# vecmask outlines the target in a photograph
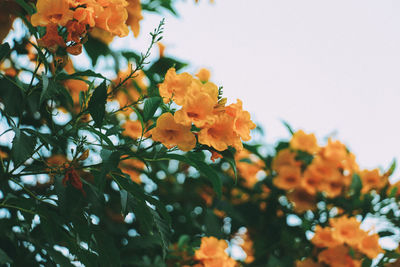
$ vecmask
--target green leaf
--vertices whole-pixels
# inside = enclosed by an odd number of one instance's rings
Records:
[[[362,262],[362,267],[371,267],[372,263],[372,260],[368,258],[364,257],[363,261]]]
[[[14,165],[19,165],[24,162],[29,158],[31,157],[35,148],[36,144],[36,137],[27,135],[24,132],[17,128],[13,128],[14,132],[15,132],[15,136],[12,142],[12,147],[11,151],[12,155],[12,158],[14,162]]]
[[[89,101],[88,108],[89,112],[93,119],[95,123],[95,126],[100,128],[102,126],[105,114],[105,108],[107,97],[107,88],[105,80],[104,82],[99,85],[94,91]]]
[[[359,195],[362,188],[362,182],[360,176],[357,174],[353,174],[352,181],[351,186],[350,184],[350,189],[353,195]]]
[[[94,234],[96,241],[97,246],[98,248],[97,252],[99,253],[100,261],[100,266],[120,266],[120,254],[114,243],[114,241],[111,236],[107,235],[106,232],[101,229],[93,229]]]
[[[163,258],[165,258],[167,254],[169,245],[170,244],[169,240],[171,235],[171,231],[169,226],[166,221],[161,218],[157,212],[152,209],[150,209],[154,219],[154,223],[158,233],[159,234],[162,247],[163,254]]]
[[[383,237],[392,236],[396,234],[391,231],[387,230],[386,231],[382,231],[378,232],[378,235],[381,237]]]
[[[87,53],[91,59],[92,61],[92,65],[95,66],[99,57],[109,55],[111,52],[108,46],[108,45],[97,39],[93,37],[92,37],[89,33],[87,42],[83,45]]]
[[[1,248],[0,250],[0,264],[8,264],[6,263],[12,264],[13,262],[14,261],[10,258],[9,257]]]
[[[154,62],[152,66],[151,65],[147,71],[147,72],[151,74],[157,74],[161,76],[162,77],[164,77],[169,68],[174,67],[177,71],[187,66],[187,63],[180,62],[175,59],[166,57],[161,57],[158,61]]]
[[[385,173],[389,176],[390,176],[392,175],[396,168],[396,161],[397,160],[393,159],[392,163],[387,172]]]
[[[140,62],[141,58],[139,54],[129,51],[124,51],[123,53],[122,51],[122,56],[126,58],[129,61],[133,60],[132,59],[136,62]]]
[[[11,49],[10,50],[10,46],[7,42],[3,44],[1,44],[0,49],[0,62],[10,53]]]
[[[144,104],[143,113],[143,118],[144,122],[146,122],[153,117],[153,116],[157,109],[160,105],[162,100],[161,97],[155,96],[157,97],[151,97],[147,99],[146,100]]]
[[[43,83],[42,90],[40,96],[39,106],[40,105],[41,105],[45,99],[45,98],[48,94],[49,84],[49,80],[46,74],[44,73],[43,72],[42,79],[42,85]]]
[[[93,77],[100,78],[106,80],[110,80],[108,79],[99,73],[97,73],[91,70],[86,70],[84,71],[76,72],[72,74],[62,73],[59,74],[55,77],[59,80],[63,80],[74,79],[82,80],[81,76],[82,77]]]
[[[294,130],[292,128],[289,124],[289,123],[284,120],[282,120],[283,125],[285,126],[291,135],[295,134],[294,133]]]
[[[36,10],[35,7],[27,3],[23,0],[15,0],[15,2],[16,2],[30,15],[34,14],[35,12],[36,14]]]
[[[100,154],[100,155],[102,159],[102,165],[101,167],[100,174],[95,176],[95,183],[96,185],[100,190],[102,193],[104,190],[106,179],[106,175],[112,170],[116,170],[120,160],[120,153],[116,151],[112,151],[104,149],[103,149]]]

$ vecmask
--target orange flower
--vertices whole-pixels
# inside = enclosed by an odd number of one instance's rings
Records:
[[[318,261],[324,263],[325,263],[332,267],[357,267],[361,266],[361,262],[359,261],[354,260],[350,257],[348,248],[344,246],[338,246],[330,248],[329,248],[321,252],[318,256]]]
[[[62,183],[65,187],[67,182],[70,182],[72,186],[81,191],[84,196],[86,196],[86,192],[83,189],[83,185],[80,177],[76,171],[73,167],[69,167],[71,168],[68,168],[65,174],[65,176],[62,180]]]
[[[336,167],[343,167],[343,166],[345,162],[349,157],[348,156],[348,152],[345,145],[343,144],[339,141],[332,141],[330,138],[327,145],[322,149],[322,154],[321,152],[322,157]]]
[[[317,225],[315,229],[315,234],[311,241],[312,243],[318,247],[334,247],[343,244],[343,243],[337,240],[333,237],[332,230],[331,228],[327,227],[322,228],[321,226]]]
[[[126,8],[129,4],[124,0],[114,0],[110,1],[101,1],[101,5],[103,8],[96,12],[96,27],[98,27],[120,37],[128,36],[129,30],[125,23],[128,18],[128,12]]]
[[[135,121],[127,120],[122,126],[124,129],[123,135],[129,136],[130,137],[134,139],[137,139],[142,136],[142,125],[140,121]]]
[[[220,158],[223,158],[223,156],[217,152],[213,150],[210,150],[211,154],[211,158],[210,158],[214,163],[215,161],[216,160]]]
[[[160,58],[164,57],[164,53],[165,49],[166,48],[164,44],[160,42],[157,42],[157,43],[159,50],[159,56]]]
[[[384,252],[382,248],[380,246],[378,242],[379,238],[379,234],[374,234],[370,235],[366,235],[358,244],[358,248],[360,251],[366,255],[371,259],[372,259],[376,258],[379,254]]]
[[[290,165],[286,166],[283,166],[280,170],[278,174],[274,179],[273,182],[275,186],[281,189],[286,190],[290,190],[295,188],[299,186],[301,177],[301,171],[299,167],[293,166],[288,166]]]
[[[323,178],[315,169],[311,166],[312,164],[308,166],[308,167],[305,171],[302,179],[301,180],[301,187],[311,195],[315,195],[318,190],[319,185]]]
[[[361,192],[365,194],[366,193],[367,193],[373,189],[380,189],[384,187],[387,183],[388,181],[387,176],[383,175],[380,175],[378,168],[373,170],[364,170],[360,172],[360,176],[362,183],[362,188]]]
[[[140,26],[139,22],[143,19],[141,12],[142,11],[141,6],[140,0],[128,0],[129,5],[128,5],[127,9],[128,13],[128,18],[126,22],[131,28],[133,33],[135,37],[138,37],[140,30]]]
[[[283,149],[279,151],[273,160],[272,165],[272,169],[276,171],[277,172],[284,166],[300,166],[301,164],[301,162],[295,160],[296,154],[289,149]]]
[[[306,259],[301,261],[296,261],[296,265],[294,266],[299,267],[322,267],[322,265],[309,258]]]
[[[66,157],[65,156],[60,154],[55,154],[57,155],[53,155],[46,160],[46,163],[48,167],[47,170],[47,171],[51,172],[49,174],[50,177],[52,177],[55,175],[51,173],[54,172],[63,170],[65,165],[68,161]]]
[[[152,134],[153,140],[161,143],[168,148],[171,148],[177,145],[180,150],[184,151],[189,151],[193,149],[196,144],[196,139],[194,135],[190,130],[191,126],[186,126],[176,123],[172,114],[170,113],[163,113],[157,120],[156,127],[153,129]]]
[[[243,146],[240,140],[239,136],[237,136],[233,130],[233,121],[231,117],[226,113],[222,113],[215,117],[215,122],[209,125],[209,124],[205,125],[203,129],[199,132],[198,136],[199,140],[199,143],[207,145],[214,148],[219,151],[223,151],[227,149],[230,145],[236,148],[237,150],[241,150]]]
[[[352,217],[349,218],[345,216],[342,217],[330,219],[330,224],[333,229],[332,234],[335,240],[339,241],[341,243],[345,243],[351,246],[357,246],[365,236],[367,233],[360,229],[360,222],[356,218]]]
[[[145,164],[141,161],[137,159],[127,159],[125,160],[120,162],[120,166],[121,171],[129,175],[132,181],[133,181],[136,183],[141,183],[140,174],[140,170],[142,170],[145,168]]]
[[[50,24],[54,24],[58,25],[65,26],[69,20],[72,20],[73,16],[73,12],[70,8],[68,0],[38,0],[36,5],[37,13],[33,14],[31,18],[31,22],[33,26],[46,26]]]
[[[245,231],[247,232],[239,236],[243,239],[241,240],[243,240],[240,246],[246,254],[246,258],[245,258],[244,262],[248,264],[254,261],[255,258],[254,255],[253,241],[250,238],[248,231]]]
[[[224,240],[218,240],[217,238],[210,236],[212,237],[202,237],[201,242],[200,248],[199,249],[195,251],[195,260],[199,260],[222,259],[227,259],[228,257],[227,253],[224,251],[226,250],[228,246],[226,241]]]
[[[165,76],[164,82],[159,85],[159,92],[161,97],[163,97],[164,103],[168,103],[172,99],[177,105],[182,105],[189,86],[190,86],[194,78],[190,74],[185,72],[180,74],[176,74],[175,68],[170,68],[167,72]]]
[[[176,122],[184,125],[189,126],[193,123],[198,127],[203,127],[207,123],[211,124],[215,121],[215,116],[213,113],[214,107],[218,101],[218,89],[216,85],[212,83],[201,84],[198,80],[194,80],[189,87],[183,103],[182,102],[183,108],[177,111],[174,116]]]
[[[250,117],[250,113],[242,109],[242,101],[238,99],[236,104],[232,104],[226,107],[226,111],[230,116],[234,118],[234,123],[233,128],[236,134],[244,141],[248,141],[251,139],[250,134],[250,130],[254,129],[257,126],[251,121]]]
[[[248,150],[243,150],[238,153],[237,152],[235,156],[236,166],[238,171],[241,177],[244,178],[245,182],[245,186],[252,188],[258,181],[257,175],[261,172],[263,171],[264,166],[264,162],[261,160],[256,156],[252,154],[250,154]]]
[[[58,26],[55,24],[49,24],[46,28],[46,33],[42,38],[38,40],[38,44],[41,46],[48,48],[50,51],[55,52],[58,48],[59,47],[66,47],[65,42],[63,38],[58,34]]]
[[[210,78],[210,71],[204,68],[200,69],[198,73],[196,75],[199,79],[200,81],[204,83],[204,82],[208,82]]]
[[[305,151],[311,154],[318,152],[320,148],[319,147],[317,143],[317,140],[314,134],[306,134],[304,131],[300,130],[294,133],[292,138],[290,141],[290,147],[293,149],[298,150]]]
[[[341,174],[339,170],[335,169],[334,169],[330,175],[325,177],[319,186],[319,191],[325,192],[328,197],[332,198],[336,197],[342,193],[343,189],[346,184],[346,177],[345,177]]]
[[[204,267],[234,267],[237,265],[235,260],[231,258],[227,257],[225,258],[217,258],[207,259],[203,261]]]
[[[287,194],[287,197],[289,201],[293,204],[294,211],[298,213],[303,213],[309,210],[315,210],[316,208],[316,200],[314,196],[309,194],[304,190],[300,189],[295,189]]]

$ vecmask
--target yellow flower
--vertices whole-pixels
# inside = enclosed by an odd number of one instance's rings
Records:
[[[198,73],[196,75],[202,83],[203,82],[208,82],[210,78],[210,71],[204,68],[200,69]]]
[[[143,19],[141,12],[142,11],[141,6],[140,0],[128,0],[129,5],[128,5],[127,9],[128,13],[128,18],[126,22],[131,28],[133,33],[135,37],[138,37],[140,30],[140,26],[139,22]]]
[[[221,259],[227,259],[228,257],[227,253],[224,251],[226,250],[228,246],[226,241],[224,240],[218,240],[217,238],[210,236],[212,237],[202,237],[201,242],[200,248],[199,249],[195,251],[195,259],[198,260]]]
[[[285,190],[290,190],[295,188],[299,186],[300,184],[301,175],[301,171],[299,167],[287,165],[288,166],[283,166],[280,170],[278,174],[273,180],[274,185],[279,188]]]
[[[237,264],[235,260],[229,257],[225,257],[227,258],[217,258],[207,259],[203,261],[203,263],[204,267],[235,267]]]
[[[170,148],[176,146],[183,151],[190,151],[195,147],[196,143],[196,139],[194,135],[190,130],[191,126],[186,126],[176,123],[172,114],[170,113],[164,113],[157,119],[156,126],[152,132],[152,137],[154,141],[161,142],[165,147]]]
[[[142,126],[141,122],[137,120],[135,121],[127,120],[122,126],[124,129],[123,135],[129,136],[130,137],[134,139],[137,139],[142,136]]]
[[[309,258],[306,259],[301,261],[296,261],[296,265],[294,266],[299,267],[322,267],[322,265],[318,263],[317,263],[311,259]]]
[[[218,90],[217,86],[211,83],[202,84],[198,81],[194,80],[190,86],[188,90],[184,100],[182,109],[177,111],[174,116],[176,122],[184,125],[189,126],[193,123],[198,127],[203,127],[207,123],[211,124],[215,121],[215,116],[213,113],[214,107],[217,103]]]
[[[303,213],[309,210],[315,210],[316,208],[316,201],[315,196],[308,194],[305,190],[298,188],[297,188],[287,194],[287,197],[289,201],[293,204],[294,211],[298,213]]]
[[[199,140],[199,143],[207,145],[214,148],[219,151],[224,151],[230,146],[234,147],[238,150],[242,150],[242,144],[239,137],[235,133],[233,130],[233,122],[232,117],[225,113],[222,113],[215,117],[215,122],[212,124],[206,124],[203,129],[199,132],[198,136]]]
[[[191,84],[194,78],[188,73],[184,72],[186,73],[176,74],[175,68],[170,68],[167,72],[165,76],[164,82],[159,85],[159,92],[161,97],[163,97],[164,103],[168,103],[172,99],[176,104],[181,105],[183,104],[188,88]]]
[[[336,167],[343,167],[344,162],[348,159],[348,152],[345,145],[339,141],[332,141],[330,138],[327,145],[322,149],[321,154],[324,159],[329,162]]]
[[[362,188],[361,192],[365,194],[366,193],[367,193],[373,189],[380,189],[384,187],[387,183],[388,181],[387,176],[383,175],[380,175],[378,168],[373,170],[364,170],[360,172],[360,176],[362,183]]]
[[[294,133],[292,138],[290,141],[290,147],[293,149],[298,150],[305,151],[311,154],[318,152],[320,148],[319,147],[317,143],[317,140],[314,134],[306,134],[304,131],[300,130]]]
[[[289,149],[283,149],[279,151],[273,160],[272,165],[272,169],[277,172],[284,166],[300,166],[301,164],[301,162],[295,160],[296,154]]]
[[[357,267],[361,266],[361,262],[356,260],[353,260],[349,254],[349,250],[347,247],[343,246],[337,246],[335,247],[329,248],[321,252],[318,256],[318,261],[322,263],[325,263],[332,267]]]
[[[139,172],[145,168],[145,164],[141,161],[137,159],[127,159],[125,160],[120,162],[119,166],[122,172],[128,174],[133,182],[137,183],[141,183],[141,181],[140,176],[141,172]]]
[[[358,248],[360,251],[366,255],[371,259],[372,259],[376,258],[379,254],[384,252],[382,248],[380,246],[378,242],[379,238],[379,234],[374,234],[370,235],[366,235],[358,244]]]
[[[257,175],[264,170],[264,162],[258,158],[258,157],[253,154],[250,154],[248,150],[243,150],[238,153],[235,154],[235,160],[237,169],[241,177],[244,178],[245,186],[251,188],[255,185],[258,181]]]
[[[232,117],[233,117],[234,122],[233,124],[233,128],[236,134],[244,141],[248,141],[251,139],[250,134],[250,130],[254,129],[257,126],[251,121],[250,117],[250,113],[242,109],[242,101],[238,99],[236,104],[232,104],[226,107],[226,112]]]
[[[366,236],[366,232],[360,229],[360,222],[356,218],[352,217],[349,218],[345,216],[342,217],[330,219],[330,224],[333,229],[332,234],[335,240],[337,240],[341,243],[345,243],[353,247],[357,246],[360,241]]]
[[[68,0],[38,0],[36,5],[37,13],[33,14],[31,18],[31,22],[33,26],[46,26],[49,24],[57,24],[63,26],[65,26],[69,20],[72,20],[73,16],[73,12],[70,8]]]
[[[112,0],[108,1],[100,1],[103,8],[96,12],[96,27],[98,27],[121,37],[127,36],[129,32],[128,26],[126,25],[126,21],[128,18],[128,12],[126,8],[129,4],[124,0]]]
[[[321,226],[317,225],[315,229],[315,234],[314,236],[311,240],[312,243],[318,247],[334,247],[342,244],[344,243],[337,240],[333,237],[332,230],[330,227],[326,227],[322,228]]]

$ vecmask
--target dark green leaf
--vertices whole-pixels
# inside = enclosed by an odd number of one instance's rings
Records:
[[[92,61],[92,65],[95,66],[99,57],[109,55],[111,51],[110,50],[108,46],[108,45],[90,35],[89,34],[87,42],[83,45],[87,53],[88,54]]]
[[[93,119],[96,127],[101,127],[102,125],[105,114],[105,108],[107,97],[107,88],[105,80],[103,83],[102,83],[96,88],[89,101],[88,108],[89,112]]]
[[[31,157],[36,145],[36,137],[27,135],[24,132],[17,128],[14,128],[15,136],[12,142],[12,157],[15,165],[19,165],[24,162],[29,158]]]
[[[0,62],[10,53],[11,49],[10,50],[10,46],[7,42],[3,44],[1,44],[0,49]]]
[[[372,260],[365,257],[364,258],[362,262],[362,267],[371,267],[372,263]]]
[[[381,237],[383,237],[392,236],[396,234],[391,231],[387,230],[386,231],[382,231],[378,232],[378,235]]]
[[[146,122],[150,119],[152,118],[158,107],[159,107],[162,100],[161,97],[156,96],[156,97],[147,98],[144,104],[143,113],[143,118],[144,122]]]
[[[292,128],[289,124],[289,123],[283,120],[282,121],[282,122],[292,136],[294,134],[294,130]]]
[[[49,84],[49,80],[46,74],[44,73],[43,72],[42,79],[42,92],[41,90],[39,105],[41,105],[45,99],[45,98],[48,94]]]
[[[350,184],[350,189],[353,195],[359,195],[362,188],[362,182],[360,176],[357,174],[353,174],[352,181],[351,186]]]
[[[107,235],[102,229],[95,229],[97,230],[93,230],[96,241],[97,246],[100,259],[100,266],[120,266],[120,254],[114,243],[114,241],[111,236]]]
[[[35,12],[36,14],[36,9],[31,5],[25,2],[25,0],[15,0],[15,2],[16,2],[30,15],[34,14]]]
[[[62,73],[56,76],[57,80],[80,79],[79,80],[83,79],[80,77],[93,77],[100,78],[106,80],[110,80],[108,79],[99,73],[97,73],[91,70],[86,70],[84,71],[76,72],[72,74]]]
[[[0,250],[0,264],[8,264],[6,263],[12,264],[13,262],[11,258],[9,258],[7,254],[1,249]]]

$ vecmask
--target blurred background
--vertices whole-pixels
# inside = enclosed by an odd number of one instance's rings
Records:
[[[211,3],[207,0],[200,0],[197,5],[194,0],[177,1],[178,18],[165,11],[166,22],[163,43],[166,47],[165,54],[191,64],[186,70],[195,74],[202,66],[211,70],[211,80],[224,88],[224,94],[230,102],[236,102],[236,98],[240,98],[254,119],[265,131],[265,141],[271,145],[281,138],[290,137],[281,120],[287,121],[295,130],[302,129],[316,134],[320,142],[331,136],[344,142],[356,155],[361,168],[372,168],[379,167],[387,169],[394,158],[400,159],[400,104],[400,2],[392,0],[383,1],[361,0],[339,0],[331,1],[309,0],[298,1],[294,0],[217,0]],[[141,22],[141,34],[136,40],[132,35],[116,40],[111,44],[115,48],[133,48],[142,51],[149,45],[149,34],[159,23],[162,17],[152,14],[146,14]],[[82,55],[74,58],[81,66],[87,58]],[[397,180],[400,176],[398,169],[392,177]],[[159,57],[155,46],[152,57]]]
[[[177,2],[178,18],[165,12],[166,22],[163,42],[166,47],[166,55],[175,56],[190,63],[189,72],[195,72],[202,67],[210,68],[213,82],[224,87],[224,93],[230,102],[236,102],[236,97],[243,100],[245,109],[250,111],[254,120],[264,128],[266,141],[273,144],[277,139],[289,136],[281,121],[285,119],[295,130],[302,129],[308,132],[315,132],[320,141],[329,136],[340,139],[355,153],[362,168],[388,167],[394,158],[400,159],[400,24],[400,1],[344,0],[327,1],[311,0],[298,1],[294,0],[217,0],[212,5],[206,0],[200,0],[198,5],[188,0]],[[127,37],[130,46],[141,48],[148,42],[148,33],[159,24],[160,16],[146,16],[142,22],[140,38]],[[113,44],[117,47],[126,46],[128,42],[122,38]],[[392,178],[399,179],[400,173],[398,169]]]

